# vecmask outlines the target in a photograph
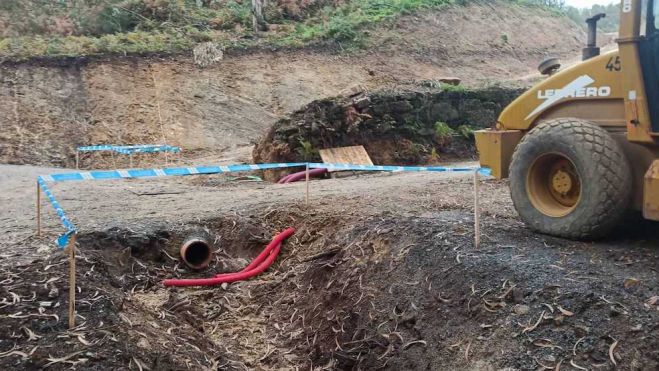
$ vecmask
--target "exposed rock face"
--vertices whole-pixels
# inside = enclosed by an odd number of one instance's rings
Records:
[[[466,128],[458,129],[464,125],[476,129],[492,126],[503,108],[520,94],[521,90],[513,89],[490,88],[482,90],[462,91],[434,91],[378,92],[357,95],[349,98],[339,97],[317,100],[276,123],[260,141],[254,149],[253,156],[255,162],[291,162],[311,160],[319,160],[318,149],[355,145],[364,145],[374,162],[378,164],[417,164],[435,162],[441,157],[472,157],[474,152],[473,143]],[[451,127],[443,131],[438,126]]]

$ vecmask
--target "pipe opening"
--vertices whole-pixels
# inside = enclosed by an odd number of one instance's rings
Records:
[[[181,258],[187,266],[193,269],[203,269],[208,266],[212,258],[212,253],[209,244],[204,240],[194,238],[196,239],[190,239],[185,242],[181,248]]]

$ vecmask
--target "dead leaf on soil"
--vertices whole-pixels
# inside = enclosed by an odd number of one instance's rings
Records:
[[[640,284],[640,280],[631,277],[625,279],[623,284],[626,289],[632,287],[636,286]]]
[[[580,370],[584,370],[587,371],[588,369],[581,366],[580,366],[573,361],[575,360],[571,360],[570,362],[570,366],[571,365],[575,368]]]
[[[407,343],[402,346],[402,349],[406,349],[413,345],[418,344],[422,344],[423,346],[427,346],[427,342],[423,340],[414,340],[416,341],[411,341]]]
[[[537,339],[532,342],[532,344],[538,347],[545,348],[549,348],[553,350],[555,348],[563,350],[560,346],[553,344],[552,340],[544,338],[540,338],[542,339]]]
[[[557,306],[558,310],[565,316],[570,317],[574,315],[574,313],[561,307],[562,306]]]
[[[36,335],[31,329],[30,329],[24,326],[20,328],[25,332],[25,333],[28,337],[28,341],[32,341],[37,340],[43,336]]]
[[[647,304],[651,306],[653,305],[657,305],[657,304],[659,301],[659,296],[652,296],[652,297],[648,299]]]
[[[45,367],[44,368],[50,367],[48,366],[58,363],[67,361],[71,358],[79,354],[83,353],[83,351],[77,351],[66,356],[58,358],[54,358],[50,357],[46,359],[50,362],[43,366]]]
[[[525,333],[533,331],[536,327],[537,328],[543,319],[545,314],[545,311],[543,311],[536,322],[532,325],[523,329],[522,333]]]
[[[609,348],[609,356],[614,366],[617,366],[617,363],[614,356],[614,351],[619,342],[618,340],[614,340],[614,341]]]
[[[577,347],[581,341],[582,342],[585,338],[585,337],[586,336],[582,337],[576,341],[573,347],[573,355],[577,356],[576,355],[576,351]]]

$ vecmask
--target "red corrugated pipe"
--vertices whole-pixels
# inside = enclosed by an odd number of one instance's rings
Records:
[[[285,184],[299,181],[306,178],[306,171],[307,170],[295,173],[285,176],[278,181],[278,184]],[[323,174],[327,173],[327,169],[323,168],[317,169],[312,169],[308,172],[310,177],[323,175]]]
[[[212,278],[192,279],[167,279],[163,281],[165,286],[190,287],[188,286],[208,286],[217,285],[223,283],[229,283],[248,279],[262,273],[273,263],[280,251],[283,241],[295,233],[295,228],[288,228],[273,238],[273,239],[259,255],[245,268],[239,272],[219,274]]]

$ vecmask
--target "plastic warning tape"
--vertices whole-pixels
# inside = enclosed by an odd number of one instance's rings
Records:
[[[181,148],[173,146],[165,145],[160,145],[156,146],[118,146],[114,148],[115,152],[123,154],[144,153],[169,152],[176,153],[181,152]]]
[[[125,178],[141,178],[211,174],[260,170],[296,167],[305,167],[308,163],[270,163],[266,164],[246,164],[219,166],[182,167],[172,168],[148,169],[104,170],[44,175],[40,176],[47,182],[120,179]],[[412,166],[393,166],[371,165],[339,164],[309,163],[309,168],[325,168],[329,170],[379,171],[400,172],[470,172],[477,171],[484,175],[490,175],[489,168],[469,167]]]
[[[87,146],[77,147],[77,151],[85,152],[98,151],[102,151],[113,150],[115,146],[113,145],[95,145],[91,146]]]
[[[67,246],[70,236],[77,231],[75,227],[68,219],[64,211],[59,204],[48,187],[43,177],[38,175],[37,180],[39,186],[43,192],[47,197],[61,221],[62,225],[66,228],[67,232],[57,238],[57,242],[58,246],[62,249]]]
[[[77,151],[83,152],[100,151],[112,151],[123,154],[144,153],[167,152],[171,152],[176,153],[181,152],[181,148],[179,147],[168,145],[128,145],[124,146],[114,145],[94,145],[92,146],[86,146],[78,147]]]
[[[101,180],[131,178],[145,178],[156,177],[179,176],[236,172],[273,169],[295,167],[304,167],[307,163],[272,163],[270,164],[246,164],[219,166],[181,167],[173,168],[149,169],[104,170],[83,172],[64,173],[45,175],[40,176],[46,181],[51,182],[77,181],[88,180]]]
[[[135,178],[145,178],[225,173],[298,167],[321,168],[332,170],[375,171],[402,172],[472,172],[477,171],[484,175],[491,175],[490,168],[470,167],[413,166],[394,166],[372,165],[340,164],[310,163],[269,163],[265,164],[244,164],[220,166],[206,166],[151,169],[135,169],[62,173],[38,176],[37,180],[39,185],[50,201],[67,232],[56,240],[61,249],[66,246],[71,235],[77,231],[74,225],[69,221],[64,212],[48,188],[45,182],[58,182],[92,180],[101,180]]]
[[[323,168],[331,170],[373,171],[404,172],[472,172],[477,171],[483,175],[491,175],[491,171],[489,168],[473,167],[453,167],[431,166],[399,166],[367,165],[343,164],[309,163],[309,168]]]

